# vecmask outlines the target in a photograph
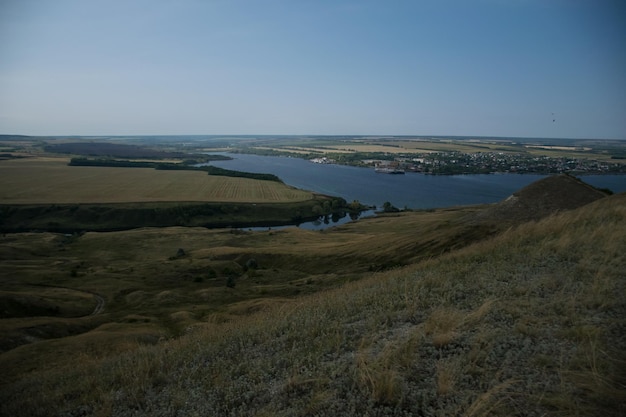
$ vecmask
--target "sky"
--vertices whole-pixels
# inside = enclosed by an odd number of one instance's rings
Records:
[[[626,139],[626,1],[619,0],[69,0],[0,0],[0,133],[35,135],[183,135],[187,134],[348,135],[431,135]]]

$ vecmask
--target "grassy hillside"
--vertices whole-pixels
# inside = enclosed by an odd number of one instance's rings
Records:
[[[415,264],[374,272],[362,271],[366,278],[296,299],[286,294],[281,302],[268,302],[258,297],[229,304],[228,309],[184,328],[184,336],[159,342],[146,339],[160,318],[137,312],[83,334],[82,345],[63,345],[64,338],[23,346],[31,355],[73,347],[71,366],[51,363],[49,371],[25,372],[2,387],[0,393],[1,415],[25,416],[52,415],[234,415],[301,416],[306,415],[403,416],[407,415],[458,416],[617,416],[626,414],[626,299],[626,195],[614,195],[577,209],[513,228],[490,239],[425,261],[418,252],[460,232],[452,227],[460,213],[438,212],[440,229],[409,215],[397,217],[406,233],[384,238],[383,218],[379,235],[374,233],[377,223],[368,224],[370,236],[355,224],[309,246],[293,232],[257,234],[235,251],[236,236],[205,252],[191,243],[207,237],[192,229],[184,239],[173,242],[166,237],[120,240],[135,249],[154,241],[163,243],[159,256],[172,252],[179,241],[189,242],[192,256],[161,263],[172,272],[186,262],[241,261],[238,252],[276,266],[261,272],[259,283],[249,279],[246,291],[262,288],[264,279],[291,261],[294,278],[315,263],[320,274],[311,283],[322,282],[345,270],[363,268],[368,264],[349,260],[395,254]],[[119,237],[112,234],[86,234],[62,263],[84,268],[85,279],[107,273],[130,286],[125,294],[136,307],[158,301],[167,307],[173,298],[191,294],[175,290],[189,285],[173,279],[169,292],[133,294],[132,276],[138,273],[118,260],[108,271],[92,257],[81,266],[79,261],[98,247],[101,259],[111,256],[105,249],[124,252],[124,247],[94,245],[97,239]],[[103,333],[129,335],[127,325],[136,326],[137,338],[126,337],[126,354],[104,355],[98,342]],[[126,250],[128,265],[149,265],[150,251]],[[29,263],[34,270],[46,262],[31,250]],[[273,239],[284,242],[285,254],[271,250]],[[145,281],[159,278],[159,269],[146,269]],[[17,243],[5,249],[27,256]],[[26,360],[17,347],[7,353]],[[227,297],[228,291],[212,293],[217,297]]]
[[[284,302],[300,295],[313,293],[370,275],[374,271],[380,271],[435,256],[486,235],[481,226],[466,226],[458,220],[479,209],[470,207],[378,217],[320,232],[296,229],[251,231],[225,229],[183,228],[147,228],[116,232],[95,232],[71,235],[44,233],[7,234],[0,237],[0,309],[2,313],[0,345],[0,366],[4,367],[3,381],[11,381],[13,376],[48,366],[50,362],[72,361],[74,349],[94,344],[95,351],[83,352],[88,355],[114,354],[126,349],[139,333],[147,342],[179,335],[188,326],[210,320],[225,320],[255,311],[265,305]],[[97,296],[106,301],[103,313],[89,315],[97,306]],[[107,344],[99,344],[108,335]]]

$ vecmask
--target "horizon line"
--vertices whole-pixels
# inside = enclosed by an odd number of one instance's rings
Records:
[[[0,137],[9,136],[18,136],[40,138],[112,138],[135,137],[198,137],[202,136],[209,137],[314,137],[347,137],[354,138],[358,137],[377,138],[469,138],[492,139],[540,139],[563,140],[595,140],[618,141],[626,141],[626,138],[586,137],[526,136],[508,136],[486,135],[453,135],[431,134],[316,134],[312,133],[308,134],[285,134],[259,133],[255,134],[245,133],[238,134],[230,133],[195,133],[191,134],[187,133],[181,134],[104,134],[66,134],[34,135],[18,133],[0,133]]]

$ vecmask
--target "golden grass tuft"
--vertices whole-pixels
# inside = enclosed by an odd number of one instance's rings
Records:
[[[436,388],[437,394],[441,396],[452,395],[454,392],[455,385],[462,371],[460,362],[458,359],[442,360],[437,361],[436,368],[436,380],[437,386]]]
[[[358,380],[371,397],[377,404],[392,405],[399,404],[402,400],[404,393],[404,382],[399,372],[391,367],[385,360],[378,360],[365,354],[358,354],[357,361]]]
[[[505,381],[494,386],[478,396],[461,415],[464,417],[484,417],[498,415],[507,415],[507,403],[510,399],[508,396],[514,393],[515,385],[518,381],[511,379]]]
[[[448,307],[440,306],[435,308],[424,323],[424,330],[426,334],[431,336],[433,345],[439,348],[447,345],[453,342],[462,332],[466,328],[477,325],[491,309],[495,301],[490,298],[473,311],[467,312],[459,310],[453,307]]]
[[[463,325],[467,317],[466,313],[463,312],[452,307],[437,307],[430,315],[424,324],[424,330],[427,335],[431,336],[433,345],[439,348],[447,345],[454,341],[459,335],[458,328]]]

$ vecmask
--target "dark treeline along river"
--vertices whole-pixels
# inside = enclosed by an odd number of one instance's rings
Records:
[[[235,159],[227,161],[213,161],[211,165],[227,169],[259,173],[268,173],[276,175],[287,184],[302,189],[343,198],[350,202],[356,199],[363,204],[381,207],[386,201],[399,208],[422,209],[436,208],[497,202],[506,198],[516,191],[546,176],[533,174],[488,174],[443,176],[414,173],[395,175],[376,173],[373,168],[364,168],[331,164],[317,164],[300,158],[221,153]],[[616,193],[626,191],[626,175],[592,175],[578,177],[582,180],[596,187],[609,189]]]

